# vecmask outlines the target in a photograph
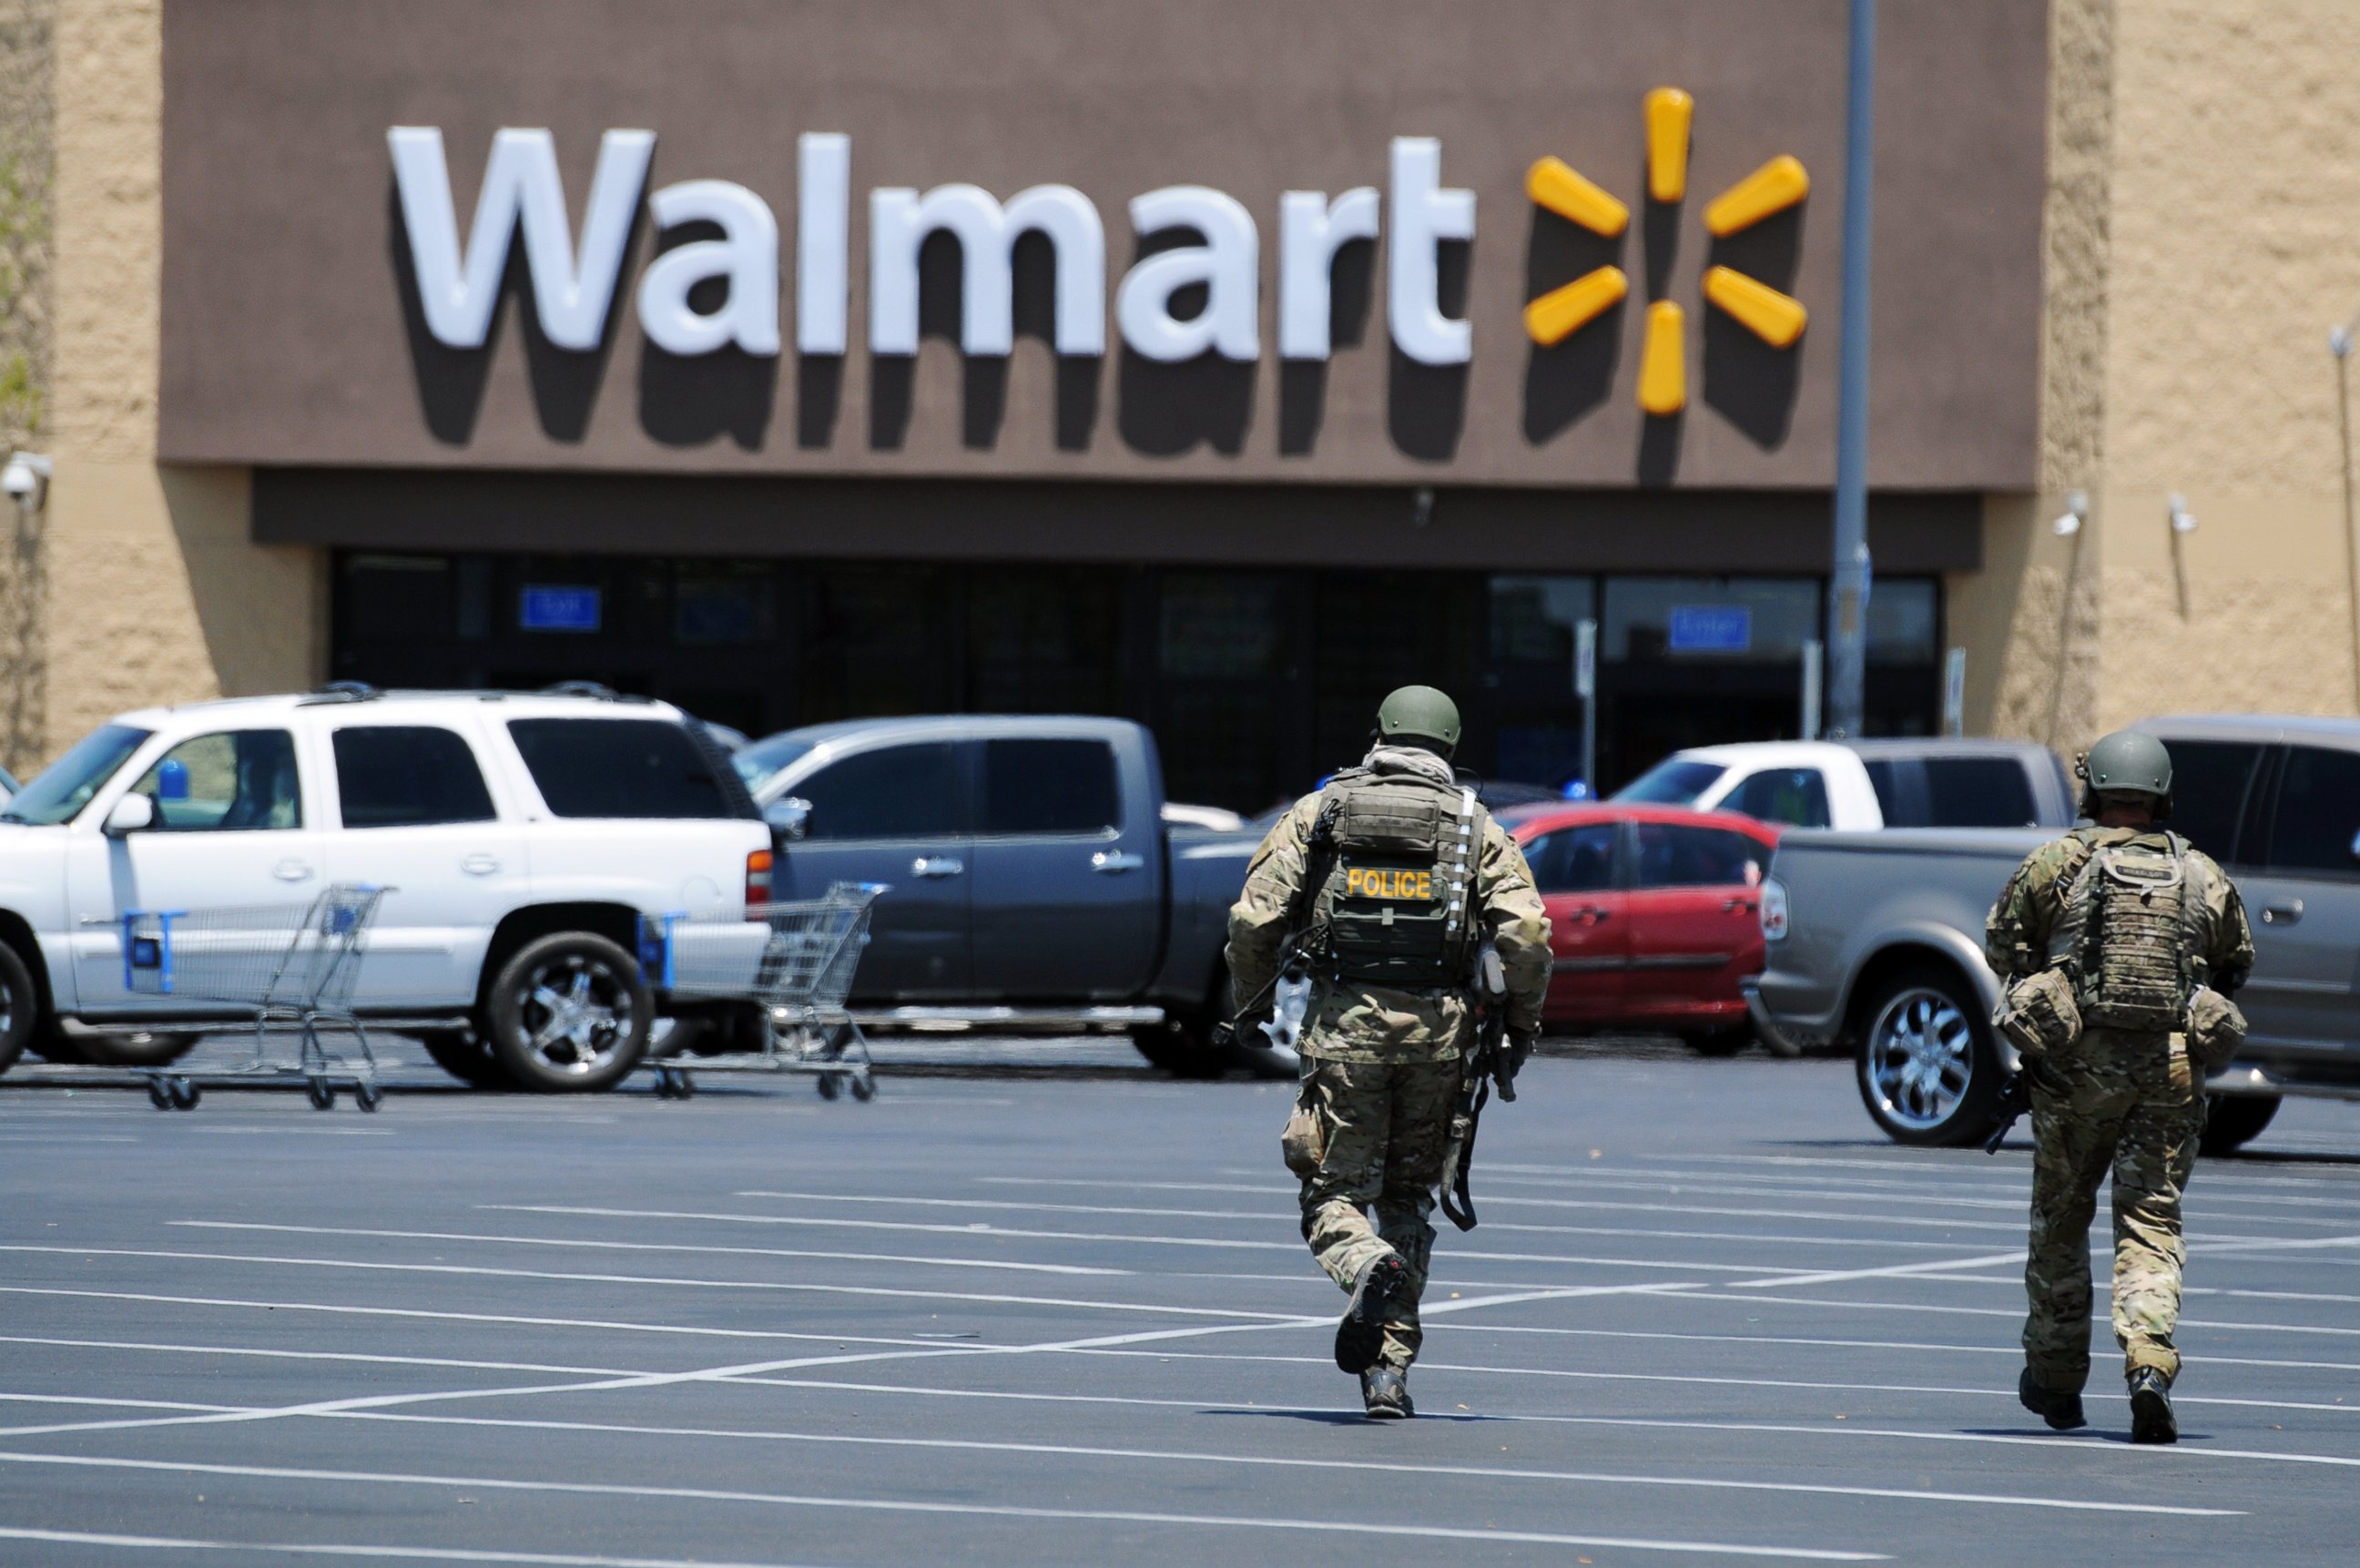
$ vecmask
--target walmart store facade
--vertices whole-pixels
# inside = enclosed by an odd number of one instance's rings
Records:
[[[1578,764],[1577,626],[1596,622],[1600,774],[1610,784],[1678,743],[1796,734],[1805,644],[1824,637],[1843,177],[1844,0],[1494,1],[1457,9],[1227,0],[1171,8],[1071,3],[587,5],[563,0],[195,3],[58,0],[43,36],[55,225],[44,279],[42,425],[16,438],[55,455],[16,749],[52,751],[117,707],[345,678],[437,686],[602,680],[756,732],[846,716],[947,709],[1114,712],[1155,727],[1176,796],[1256,808],[1356,753],[1382,690],[1423,679],[1460,694],[1484,772],[1549,782]],[[2139,397],[2157,364],[2123,359],[2174,287],[2123,254],[2139,227],[2123,105],[2153,71],[2234,69],[2170,38],[2158,66],[2108,5],[1886,7],[1879,60],[1869,707],[1874,731],[1924,732],[1939,723],[1945,652],[1966,650],[1968,728],[2076,742],[2202,641],[2215,532],[2175,535],[2120,455],[2158,435]],[[2336,599],[2308,707],[2351,707],[2349,612],[2327,519],[2212,484],[2194,465],[2168,486],[2210,529],[2275,528],[2220,560]],[[2238,596],[2239,624],[2289,612],[2267,584]],[[2159,565],[2179,630],[2144,613]],[[2223,674],[2218,651],[2186,660],[2191,694]],[[2086,526],[2053,530],[2071,490]]]

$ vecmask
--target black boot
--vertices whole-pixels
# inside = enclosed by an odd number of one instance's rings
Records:
[[[1334,1350],[1338,1368],[1349,1374],[1362,1374],[1376,1364],[1382,1345],[1385,1310],[1389,1299],[1405,1281],[1405,1266],[1398,1255],[1387,1251],[1362,1268],[1356,1280],[1349,1302],[1337,1330]]]
[[[1371,1420],[1401,1420],[1415,1417],[1415,1409],[1406,1388],[1405,1372],[1380,1365],[1362,1372],[1360,1376],[1366,1416]]]
[[[2133,1420],[2131,1437],[2135,1443],[2171,1444],[2177,1442],[2179,1434],[2174,1410],[2169,1397],[2169,1381],[2161,1371],[2151,1367],[2142,1367],[2129,1374],[2128,1387]]]
[[[2059,1431],[2075,1430],[2087,1425],[2079,1390],[2052,1389],[2040,1383],[2028,1366],[2019,1377],[2019,1400],[2027,1409],[2041,1417],[2051,1429]]]

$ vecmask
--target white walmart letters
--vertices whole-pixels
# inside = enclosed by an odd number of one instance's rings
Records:
[[[513,236],[520,228],[538,322],[552,344],[583,352],[599,346],[653,154],[655,132],[611,128],[602,137],[577,247],[550,131],[508,127],[495,134],[464,252],[441,129],[396,126],[387,133],[425,323],[436,341],[463,349],[486,345]],[[1106,353],[1106,237],[1090,199],[1066,184],[1034,185],[1002,203],[978,186],[954,182],[925,192],[890,186],[869,193],[869,346],[873,355],[912,356],[920,346],[918,257],[930,233],[953,234],[961,252],[963,352],[996,357],[1012,353],[1011,246],[1026,231],[1044,235],[1056,256],[1053,342],[1059,356],[1097,356]],[[1259,357],[1260,244],[1254,218],[1233,197],[1207,186],[1179,185],[1145,192],[1129,204],[1138,234],[1191,228],[1204,243],[1157,251],[1134,264],[1118,287],[1114,312],[1123,343],[1152,361]],[[745,186],[711,179],[665,185],[647,198],[656,227],[713,223],[722,237],[683,244],[654,257],[636,292],[641,327],[657,348],[689,356],[732,346],[754,356],[779,354],[780,235],[770,205]],[[1474,193],[1442,187],[1438,140],[1399,137],[1391,143],[1386,313],[1393,341],[1407,357],[1429,365],[1466,364],[1472,349],[1470,323],[1443,314],[1438,296],[1438,247],[1474,237]],[[848,351],[851,138],[840,133],[808,133],[798,140],[796,347],[806,356],[837,356]],[[1283,358],[1317,360],[1330,356],[1331,267],[1341,246],[1380,235],[1380,192],[1359,186],[1338,194],[1290,190],[1280,199],[1277,329]],[[688,302],[696,284],[725,279],[724,303],[704,313]],[[1207,302],[1185,321],[1173,314],[1174,295],[1201,285]]]
[[[1011,250],[1017,235],[1031,228],[1048,236],[1056,255],[1054,342],[1059,355],[1095,356],[1104,353],[1104,235],[1096,209],[1081,192],[1064,185],[1036,186],[1021,192],[1003,206],[986,191],[966,183],[930,190],[923,198],[908,188],[882,188],[871,193],[870,273],[870,349],[878,355],[914,356],[919,346],[918,258],[925,235],[939,228],[957,236],[962,253],[962,349],[969,355],[1008,356],[1013,348]]]
[[[1166,249],[1141,259],[1126,276],[1119,291],[1117,314],[1124,342],[1144,357],[1165,362],[1195,358],[1210,350],[1229,359],[1251,361],[1258,357],[1258,235],[1247,209],[1225,193],[1202,186],[1179,186],[1144,193],[1130,203],[1133,227],[1142,235],[1173,228],[1192,227],[1204,236],[1206,245]],[[1171,314],[1170,297],[1180,289],[1200,284],[1207,288],[1209,300],[1201,313],[1184,322]]]
[[[459,248],[454,209],[440,128],[396,126],[388,133],[426,323],[435,339],[453,347],[478,348],[486,342],[512,233],[520,221],[540,324],[551,342],[567,349],[592,350],[600,341],[656,137],[651,130],[609,129],[602,138],[578,255],[574,249],[552,140],[547,129],[502,129],[495,137],[464,258]]]

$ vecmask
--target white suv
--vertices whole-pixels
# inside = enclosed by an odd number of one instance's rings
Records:
[[[499,1076],[541,1090],[600,1090],[627,1074],[646,1048],[653,1003],[636,959],[639,914],[768,900],[772,836],[721,752],[677,708],[608,695],[387,694],[348,685],[305,696],[229,700],[126,713],[85,738],[0,809],[0,1071],[27,1046],[51,1057],[150,1065],[184,1050],[201,1016],[184,1001],[129,990],[120,933],[123,914],[302,902],[334,882],[388,887],[357,971],[355,1010],[416,1036],[444,1068],[471,1081]]]

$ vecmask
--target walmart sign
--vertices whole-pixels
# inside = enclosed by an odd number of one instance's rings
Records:
[[[638,280],[637,313],[650,341],[672,355],[698,356],[731,345],[758,356],[781,353],[781,241],[777,215],[754,191],[725,180],[690,180],[646,192],[656,132],[610,128],[602,137],[580,234],[574,235],[552,137],[544,128],[497,132],[464,242],[440,128],[397,126],[387,133],[426,327],[445,346],[484,346],[511,246],[520,235],[540,327],[555,345],[585,352],[600,346],[641,202],[660,229],[709,224],[721,233],[659,254]],[[887,186],[869,192],[868,346],[875,356],[914,356],[919,346],[919,251],[933,233],[955,235],[963,256],[961,347],[971,356],[1007,356],[1012,351],[1011,249],[1020,235],[1041,234],[1055,252],[1054,347],[1060,356],[1096,356],[1107,352],[1105,223],[1091,200],[1071,185],[1037,184],[1003,201],[970,183],[925,190]],[[1378,236],[1382,207],[1391,210],[1385,298],[1391,340],[1411,360],[1443,367],[1470,359],[1469,323],[1444,314],[1437,299],[1437,247],[1474,236],[1474,194],[1443,186],[1439,141],[1403,136],[1390,143],[1389,191],[1284,192],[1277,215],[1279,354],[1289,360],[1329,357],[1330,267],[1340,246]],[[1148,359],[1180,362],[1208,354],[1242,362],[1260,357],[1260,232],[1254,214],[1223,191],[1175,184],[1133,197],[1125,215],[1140,236],[1193,229],[1200,243],[1157,250],[1131,266],[1115,291],[1114,319],[1124,345]],[[801,136],[794,258],[796,348],[806,356],[844,355],[849,343],[851,138],[842,134]],[[725,300],[708,311],[692,304],[693,291],[715,279],[727,284]],[[1184,317],[1174,311],[1175,295],[1202,289],[1205,307]]]

